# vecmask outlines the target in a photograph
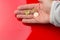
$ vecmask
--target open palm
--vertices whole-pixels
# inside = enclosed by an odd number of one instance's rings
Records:
[[[40,4],[38,3],[36,4],[28,4],[19,6],[17,10],[15,12],[16,17],[22,19],[22,22],[25,23],[49,23],[49,14],[45,12],[45,11],[40,9]],[[38,13],[38,16],[36,17],[34,17],[34,11],[33,13],[32,9],[36,9]],[[25,10],[30,10],[30,14],[29,15],[25,15]]]

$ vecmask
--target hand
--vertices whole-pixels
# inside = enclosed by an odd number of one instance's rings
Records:
[[[18,18],[22,19],[22,22],[25,23],[49,23],[50,19],[50,14],[49,14],[45,11],[40,9],[40,4],[38,3],[36,4],[28,4],[19,6],[15,12],[16,18]],[[33,13],[32,9],[36,9],[39,15],[36,17],[34,17],[34,11]],[[30,14],[29,15],[25,15],[25,10],[30,10]]]

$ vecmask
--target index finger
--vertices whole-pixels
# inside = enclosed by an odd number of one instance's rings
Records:
[[[32,9],[37,6],[38,6],[38,2],[37,4],[28,4],[19,6],[17,9],[22,10],[28,10]]]

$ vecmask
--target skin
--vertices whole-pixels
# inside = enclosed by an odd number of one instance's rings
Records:
[[[50,12],[52,1],[53,0],[44,0],[46,1],[42,0],[39,0],[40,3],[33,4],[29,4],[18,6],[17,10],[15,10],[16,19],[17,18],[23,19],[22,20],[22,22],[25,23],[44,23],[42,24],[46,23],[50,23]],[[36,9],[39,14],[37,17],[34,17],[33,15],[34,11],[33,13],[32,9]],[[24,13],[25,10],[30,10],[30,14],[29,15],[25,15],[25,11]]]

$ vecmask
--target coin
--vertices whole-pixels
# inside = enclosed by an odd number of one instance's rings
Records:
[[[38,12],[34,12],[34,17],[37,17],[39,15]]]
[[[25,10],[25,15],[29,15],[30,14],[30,10]]]

